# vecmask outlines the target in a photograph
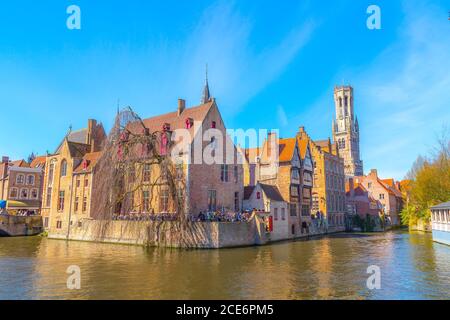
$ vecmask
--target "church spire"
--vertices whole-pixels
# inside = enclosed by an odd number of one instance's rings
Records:
[[[208,103],[211,99],[209,87],[208,80],[208,66],[206,65],[205,83],[204,90],[203,88],[203,93],[201,103],[204,104]]]

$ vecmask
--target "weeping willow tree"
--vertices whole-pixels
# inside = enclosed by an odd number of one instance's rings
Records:
[[[160,131],[151,132],[144,122],[129,106],[117,114],[114,126],[108,136],[100,158],[95,167],[95,185],[92,196],[92,210],[94,219],[102,222],[105,227],[98,230],[98,238],[102,237],[109,222],[121,216],[132,216],[134,220],[144,220],[157,213],[164,212],[165,219],[158,219],[152,225],[152,231],[158,238],[163,226],[165,232],[169,231],[173,240],[182,246],[189,247],[196,247],[196,239],[202,235],[202,231],[198,225],[190,222],[187,210],[185,181],[183,171],[183,164],[177,163],[171,157],[169,153],[171,146],[171,133],[170,128],[164,126]],[[155,208],[158,203],[160,208]]]

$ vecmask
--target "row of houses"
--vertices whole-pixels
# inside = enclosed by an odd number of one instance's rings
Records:
[[[200,105],[189,108],[181,98],[172,112],[142,120],[143,125],[151,132],[170,133],[173,139],[181,129],[188,132],[190,137],[179,157],[188,159],[177,164],[177,177],[183,180],[185,209],[193,218],[219,212],[229,214],[251,211],[260,212],[268,217],[272,239],[277,240],[299,237],[309,234],[319,227],[325,228],[327,232],[339,232],[350,228],[353,215],[381,217],[389,224],[399,224],[398,214],[401,209],[402,199],[398,184],[392,179],[379,179],[375,169],[366,176],[361,175],[362,163],[359,158],[359,126],[353,115],[353,89],[348,86],[335,88],[335,95],[337,120],[333,122],[333,139],[315,140],[310,137],[304,127],[300,127],[294,137],[281,138],[274,132],[269,132],[261,145],[254,148],[241,147],[231,142],[232,149],[226,147],[230,142],[226,127],[215,99],[210,96],[209,87],[206,81]],[[23,209],[42,215],[45,228],[51,232],[65,234],[73,227],[80,227],[85,220],[100,219],[101,213],[95,211],[94,193],[106,190],[98,190],[101,173],[98,168],[98,162],[104,154],[107,135],[102,125],[95,120],[88,120],[86,128],[68,132],[53,152],[41,157],[37,157],[30,163],[24,161],[12,162],[4,156],[0,169],[0,199],[12,201]],[[167,185],[159,183],[154,190],[145,187],[146,183],[153,185],[154,169],[149,163],[133,169],[133,176],[140,175],[144,184],[131,195],[132,212],[117,212],[116,214],[152,215],[171,214],[174,210]],[[192,161],[199,147],[202,153],[211,149],[213,153],[220,151],[226,157],[229,152],[233,153],[231,163],[213,163]],[[197,138],[212,129],[227,141],[218,144],[214,136]],[[164,154],[168,155],[175,146],[171,144]]]

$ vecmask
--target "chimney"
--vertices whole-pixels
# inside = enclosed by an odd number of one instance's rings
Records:
[[[183,99],[178,99],[178,116],[180,116],[185,109],[186,103],[187,102]]]
[[[299,128],[299,132],[302,133],[306,132],[305,131],[305,127],[304,126],[300,126]]]
[[[272,131],[268,133],[266,155],[269,158],[273,161],[278,162],[279,143],[277,135],[277,133]]]
[[[90,152],[94,152],[96,147],[95,144],[95,138],[97,123],[97,121],[93,119],[88,119],[88,125],[86,139],[86,144],[90,145]]]
[[[354,182],[353,178],[349,178],[348,183],[349,181],[349,185],[350,197],[354,197]]]
[[[371,169],[370,174],[371,175],[375,177],[378,177],[377,173],[377,169]]]
[[[7,156],[3,156],[2,159],[2,163],[9,163],[9,157]]]

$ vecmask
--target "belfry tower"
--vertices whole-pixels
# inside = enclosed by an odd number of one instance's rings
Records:
[[[334,100],[335,104],[336,118],[333,122],[332,127],[333,135],[333,139],[339,149],[339,153],[344,159],[344,163],[345,173],[347,177],[358,176],[363,176],[363,164],[360,158],[359,137],[359,126],[357,117],[354,114],[353,88],[350,86],[336,86],[334,90]]]

